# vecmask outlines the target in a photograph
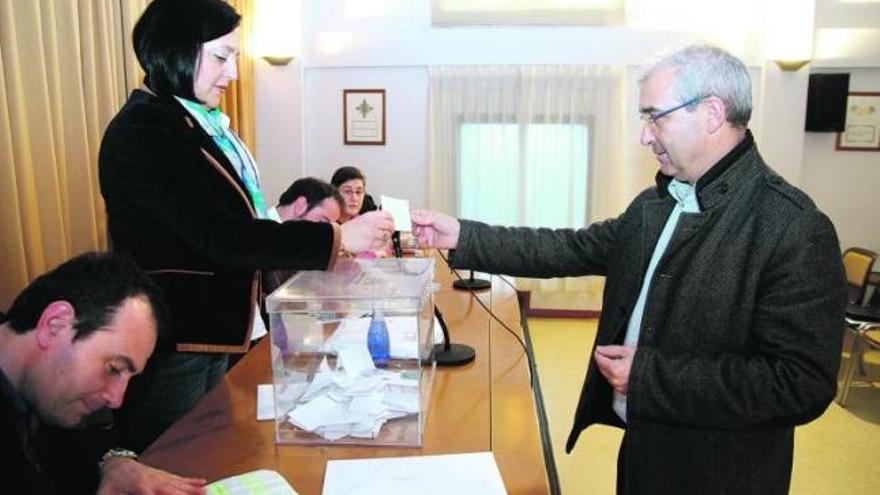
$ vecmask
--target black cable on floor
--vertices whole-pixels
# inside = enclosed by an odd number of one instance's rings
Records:
[[[533,350],[526,312],[522,305],[520,305],[521,324],[527,345],[527,352],[530,356],[529,363],[533,368],[531,372],[534,379],[533,392],[537,411],[539,428],[544,459],[550,493],[554,495],[561,495],[561,490],[552,445],[552,441],[549,429],[549,422],[547,416],[541,387],[537,369],[533,357]]]
[[[552,445],[552,441],[549,429],[549,423],[546,412],[542,392],[535,362],[526,312],[522,304],[519,304],[521,327],[525,338],[525,342],[491,311],[476,295],[473,291],[469,291],[471,295],[483,308],[489,315],[499,323],[512,335],[516,338],[526,354],[530,376],[530,383],[533,391],[544,460],[549,488],[552,495],[561,495],[561,490]],[[498,276],[517,293],[516,287],[502,276]],[[458,280],[464,280],[459,273],[450,267]],[[448,259],[438,250],[440,257],[449,265]]]

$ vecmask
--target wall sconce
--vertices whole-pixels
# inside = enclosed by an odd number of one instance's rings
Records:
[[[289,64],[293,60],[300,42],[299,35],[302,21],[301,6],[299,1],[283,0],[257,0],[254,5],[255,23],[254,21],[255,53],[272,65],[277,66],[283,66]]]
[[[261,57],[272,65],[280,66],[287,65],[291,61],[295,58],[291,55],[280,55],[276,56],[272,55],[265,55]]]
[[[766,58],[773,61],[784,71],[796,71],[809,63],[812,57],[815,14],[815,0],[774,0],[767,3],[766,10],[765,44]]]
[[[810,62],[810,60],[776,60],[774,61],[782,71],[796,71],[798,70]]]

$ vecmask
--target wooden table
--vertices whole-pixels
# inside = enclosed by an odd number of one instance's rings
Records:
[[[436,303],[443,313],[454,342],[469,344],[476,349],[476,358],[473,363],[457,368],[437,368],[423,444],[420,448],[380,448],[356,446],[323,446],[275,445],[273,421],[256,422],[256,388],[259,383],[271,383],[268,339],[264,339],[228,373],[223,382],[149,447],[141,458],[148,464],[183,475],[203,477],[213,480],[261,468],[273,469],[281,473],[301,495],[320,494],[327,460],[334,459],[403,456],[493,451],[508,492],[512,494],[548,494],[548,484],[533,394],[529,384],[526,355],[512,335],[490,317],[468,293],[450,289],[452,275],[441,260],[437,265],[436,279],[443,286],[436,295]],[[492,276],[492,289],[477,295],[500,318],[521,336],[519,308],[514,290],[497,276]]]

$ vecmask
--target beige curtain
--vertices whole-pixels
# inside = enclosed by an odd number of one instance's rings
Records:
[[[103,131],[131,90],[139,86],[143,77],[131,47],[131,29],[149,0],[94,1],[90,0],[0,0],[0,230],[0,311],[7,308],[16,294],[33,278],[69,258],[84,251],[107,249],[105,210],[98,185],[97,156]],[[231,2],[244,16],[242,33],[245,45],[240,80],[228,97],[224,107],[244,141],[254,150],[253,69],[250,47],[252,0],[235,0]]]
[[[120,12],[123,28],[121,35],[120,43],[122,47],[120,54],[121,58],[119,62],[124,72],[124,80],[126,97],[135,89],[143,85],[144,73],[139,64],[135,55],[132,42],[132,31],[135,24],[151,0],[117,0],[120,5]]]
[[[104,209],[97,181],[97,154],[103,130],[122,103],[125,94],[122,64],[120,3],[86,0],[58,2],[53,0],[32,1],[0,0],[0,166],[0,216],[3,234],[0,238],[0,271],[0,308],[6,308],[20,289],[39,274],[80,252],[106,248]]]
[[[255,106],[253,48],[253,29],[254,11],[253,0],[226,0],[241,14],[242,18],[239,30],[241,41],[241,54],[239,58],[238,75],[239,79],[230,85],[224,96],[221,106],[222,111],[230,117],[230,125],[236,132],[256,159]]]

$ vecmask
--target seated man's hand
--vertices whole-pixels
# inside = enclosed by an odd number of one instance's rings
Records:
[[[133,459],[115,458],[107,461],[102,468],[102,478],[96,495],[203,495],[207,493],[205,486],[206,479],[186,478],[147,466]]]
[[[449,216],[435,211],[425,210],[414,210],[411,214],[413,229],[413,235],[418,239],[419,247],[426,248],[432,247],[442,249],[454,249],[457,245],[460,228],[460,224],[458,220]]]
[[[342,244],[346,250],[356,253],[384,248],[388,244],[391,234],[394,230],[393,218],[390,213],[383,211],[373,211],[359,216],[341,225]]]

